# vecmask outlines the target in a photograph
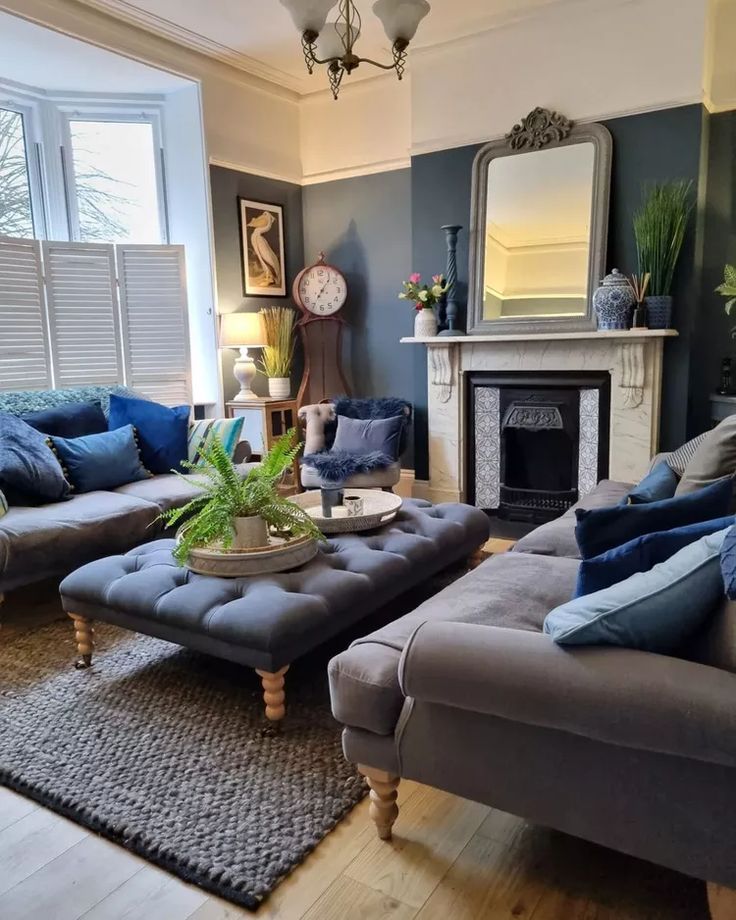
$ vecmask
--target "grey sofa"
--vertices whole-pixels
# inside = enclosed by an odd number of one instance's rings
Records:
[[[67,501],[32,507],[12,507],[0,519],[0,603],[8,592],[49,579],[58,579],[85,563],[104,556],[122,553],[166,533],[163,522],[156,520],[161,511],[184,504],[199,493],[196,476],[181,477],[168,473],[123,486],[111,491],[97,491],[78,495]],[[48,406],[99,398],[107,412],[110,392],[114,391],[137,395],[120,387],[88,387],[65,390],[0,394],[0,409],[18,415]]]
[[[371,814],[381,837],[387,838],[399,813],[395,801],[399,777],[416,780],[708,881],[713,917],[736,918],[736,818],[736,607],[725,600],[706,630],[678,658],[609,647],[563,650],[541,631],[548,610],[572,597],[578,566],[573,509],[519,541],[512,552],[493,557],[406,616],[357,642],[330,662],[329,675],[334,716],[345,726],[343,744],[346,757],[360,766],[371,787]],[[631,486],[606,480],[578,505],[587,508],[616,503]]]

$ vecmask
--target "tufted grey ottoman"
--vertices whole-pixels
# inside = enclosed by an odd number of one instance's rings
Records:
[[[60,587],[63,608],[74,621],[81,668],[89,667],[94,649],[92,622],[97,619],[255,668],[262,680],[267,717],[275,722],[284,716],[284,677],[290,663],[435,573],[471,554],[488,538],[489,526],[485,513],[467,505],[406,500],[394,522],[364,534],[344,534],[329,540],[311,562],[292,572],[234,579],[197,575],[172,561],[173,539],[157,540],[126,553],[88,563],[65,578]]]

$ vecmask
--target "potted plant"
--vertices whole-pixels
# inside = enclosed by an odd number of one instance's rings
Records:
[[[216,543],[227,549],[243,549],[267,546],[269,527],[293,537],[307,536],[322,540],[323,536],[305,510],[277,494],[277,486],[285,471],[293,462],[301,446],[293,443],[295,432],[293,428],[277,441],[258,466],[254,467],[242,478],[218,436],[214,433],[201,453],[202,461],[199,465],[187,464],[188,468],[203,475],[202,493],[182,507],[166,510],[160,516],[170,527],[184,521],[179,530],[174,555],[179,564],[185,564],[192,549]]]
[[[415,318],[414,335],[418,338],[437,336],[438,326],[435,308],[448,289],[442,275],[434,275],[432,279],[432,285],[422,284],[420,273],[413,273],[407,281],[403,282],[403,291],[399,293],[399,299],[406,299],[414,302],[417,313]]]
[[[725,297],[729,298],[724,306],[726,314],[730,316],[736,301],[736,266],[727,264],[724,269],[724,281],[714,290],[718,293]],[[732,337],[736,337],[736,327],[731,330]]]
[[[261,310],[266,344],[263,349],[262,362],[262,369],[268,380],[269,396],[288,400],[291,390],[290,376],[295,344],[294,333],[295,312],[287,307],[269,307]]]
[[[688,222],[693,206],[691,191],[693,182],[683,180],[652,184],[641,207],[634,216],[633,224],[637,250],[639,275],[650,274],[649,294],[645,298],[649,327],[655,329],[670,328],[672,316],[672,283],[675,269],[681,250]]]

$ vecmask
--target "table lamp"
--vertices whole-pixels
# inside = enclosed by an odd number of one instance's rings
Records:
[[[234,397],[234,401],[247,401],[258,397],[252,390],[252,383],[257,371],[255,362],[248,352],[248,348],[264,347],[266,343],[260,313],[252,313],[238,312],[221,315],[220,334],[220,348],[240,348],[240,355],[236,360],[234,366],[234,375],[240,386],[240,392]]]

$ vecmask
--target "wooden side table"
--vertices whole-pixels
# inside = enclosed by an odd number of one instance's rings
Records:
[[[243,437],[250,443],[253,454],[262,457],[282,435],[292,428],[298,428],[297,407],[296,399],[285,400],[269,397],[258,397],[241,401],[234,400],[226,403],[226,417],[231,418],[243,418]],[[290,492],[301,491],[298,461],[294,461],[291,479],[288,486]]]

